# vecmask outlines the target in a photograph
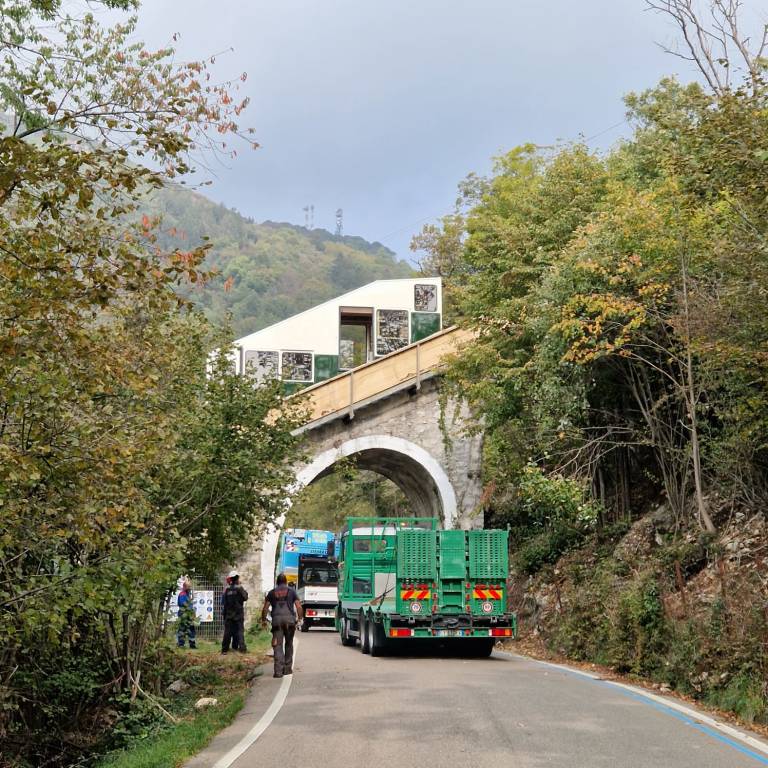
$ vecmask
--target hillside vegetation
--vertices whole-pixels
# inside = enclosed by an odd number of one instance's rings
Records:
[[[253,332],[338,295],[378,279],[413,277],[413,269],[380,243],[370,243],[359,237],[345,236],[338,237],[322,229],[311,230],[290,224],[267,222],[258,224],[235,211],[175,184],[153,193],[150,205],[151,212],[162,216],[159,240],[165,248],[189,248],[208,242],[211,246],[203,267],[217,270],[219,276],[206,284],[184,287],[184,293],[203,309],[210,320],[220,324],[230,313],[236,338]]]
[[[527,144],[499,157],[489,178],[471,177],[461,186],[461,204],[437,227],[426,227],[414,244],[427,252],[427,267],[444,275],[450,314],[479,335],[452,365],[448,381],[457,395],[467,398],[485,426],[486,523],[510,528],[517,602],[527,625],[558,652],[641,674],[738,712],[748,719],[768,721],[768,396],[768,173],[768,86],[756,61],[742,87],[728,86],[729,71],[715,62],[710,88],[669,80],[625,100],[633,136],[605,155],[579,143],[546,150]]]

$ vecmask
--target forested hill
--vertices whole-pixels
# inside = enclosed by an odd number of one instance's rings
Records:
[[[220,271],[220,276],[204,287],[187,290],[187,294],[203,308],[212,320],[220,321],[231,312],[236,337],[252,332],[347,291],[378,279],[409,277],[415,274],[409,265],[380,243],[371,243],[359,237],[334,235],[323,229],[309,229],[286,223],[258,223],[223,205],[215,203],[198,193],[174,186],[152,195],[152,212],[162,214],[161,235],[162,245],[186,248],[199,244],[205,236],[212,245],[206,266]]]

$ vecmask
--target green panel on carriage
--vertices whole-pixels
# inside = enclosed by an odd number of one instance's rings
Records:
[[[469,577],[474,580],[486,580],[505,581],[508,573],[508,551],[507,546],[508,532],[504,530],[477,530],[468,532],[469,570]]]
[[[456,579],[463,580],[466,576],[466,532],[462,530],[444,530],[439,532],[440,541],[439,546],[439,566],[441,579]]]
[[[434,581],[437,575],[436,558],[436,540],[437,532],[433,530],[411,529],[397,531],[397,570],[398,578],[402,580],[423,580]]]

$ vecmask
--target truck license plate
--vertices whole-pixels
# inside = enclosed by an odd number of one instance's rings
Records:
[[[436,637],[449,637],[464,636],[464,631],[462,630],[436,630]]]

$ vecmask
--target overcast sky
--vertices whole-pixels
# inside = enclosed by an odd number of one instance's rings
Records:
[[[177,47],[184,58],[199,58],[231,48],[235,50],[217,58],[217,72],[223,76],[248,72],[244,93],[252,98],[245,120],[256,129],[261,148],[216,169],[217,179],[204,193],[255,218],[304,223],[303,206],[315,205],[315,225],[333,230],[335,209],[344,210],[344,232],[380,241],[408,259],[410,238],[425,222],[451,209],[458,182],[470,172],[487,173],[491,157],[525,141],[544,145],[586,137],[595,148],[605,148],[627,132],[621,95],[651,86],[666,72],[693,78],[685,62],[663,53],[655,43],[673,41],[675,32],[663,18],[644,10],[643,0],[315,0],[144,0],[140,15],[140,37],[153,46],[165,44],[178,32]]]

